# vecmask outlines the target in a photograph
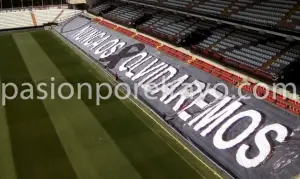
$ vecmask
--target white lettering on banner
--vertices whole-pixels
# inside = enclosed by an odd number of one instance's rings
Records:
[[[185,82],[189,77],[189,75],[186,75],[185,73],[185,75],[178,78],[173,81],[168,83],[169,84],[163,85],[162,85],[155,90],[153,90],[152,89],[151,94],[154,95],[161,91],[162,93],[162,95],[160,99],[158,100],[163,101],[170,95],[174,93],[173,92]]]
[[[211,124],[201,132],[201,134],[203,137],[210,133],[213,129],[215,129],[217,125],[221,124],[224,120],[232,114],[242,106],[242,103],[238,102],[239,101],[234,101],[234,102],[227,106],[223,109],[215,114],[214,114],[212,110],[211,113],[207,114],[195,127],[199,124],[203,122],[207,124],[212,122],[212,124]],[[239,114],[241,114],[240,112]],[[227,120],[226,122],[228,122]]]
[[[193,119],[188,122],[188,125],[191,126],[198,122],[194,127],[194,130],[197,131],[204,127],[209,123],[212,121],[209,119],[224,107],[230,102],[232,98],[231,98],[227,96],[218,103],[216,105],[210,106],[205,107],[206,110],[201,113]],[[202,122],[201,120],[202,118],[203,120]],[[200,123],[199,121],[200,120]]]
[[[87,31],[89,31],[91,27],[92,26],[87,26],[82,29],[74,33],[71,37],[75,39],[76,38],[81,35],[87,33]]]
[[[120,41],[119,39],[116,39],[106,42],[96,49],[94,53],[96,55],[101,54],[114,46]]]
[[[179,99],[175,105],[174,105],[172,109],[175,111],[179,111],[178,110],[184,102],[187,98],[188,99],[192,98],[198,94],[200,94],[203,90],[205,86],[203,83],[198,81],[199,80],[194,80],[193,82],[185,86],[179,91],[164,101],[165,104],[167,104],[174,100],[175,99],[179,97]],[[197,89],[191,92],[190,90],[193,86]]]
[[[110,35],[106,36],[105,35],[107,34],[101,34],[100,38],[101,36],[101,38],[95,41],[89,45],[85,46],[89,48],[90,47],[91,47],[90,50],[93,50],[102,43],[106,40],[110,38],[111,36]],[[103,37],[104,36],[106,37]]]
[[[216,133],[213,139],[213,142],[216,147],[220,149],[225,149],[233,147],[238,144],[240,143],[252,134],[259,125],[261,121],[261,114],[256,111],[252,110],[247,110],[249,111],[246,111],[239,113],[228,120],[222,125]],[[251,123],[246,130],[245,130],[240,134],[233,139],[226,141],[223,140],[223,137],[226,131],[235,123],[239,120],[245,120],[245,118],[250,118],[252,119]]]
[[[76,41],[80,41],[85,35],[93,31],[94,30],[96,29],[92,27],[91,27],[82,32],[77,34],[77,35],[74,36],[74,38]]]
[[[78,42],[83,43],[85,43],[82,41],[84,41],[98,32],[98,30],[96,29],[91,30],[89,33],[83,34],[85,35],[80,36],[80,40],[79,38]]]
[[[82,38],[81,43],[84,43],[84,46],[88,47],[92,47],[89,49],[92,50],[98,46],[99,45],[106,40],[112,36],[109,35],[105,37],[104,37],[106,34],[106,32],[102,32],[97,30],[95,31],[92,30],[96,29],[90,26],[87,26],[77,32],[76,32],[70,37],[72,38],[76,40],[76,41],[80,41]],[[101,38],[93,42],[92,40],[99,37]],[[85,36],[85,40],[84,38]]]
[[[259,150],[259,154],[255,157],[251,159],[248,158],[246,154],[250,147],[249,145],[243,144],[241,145],[236,154],[236,159],[238,163],[242,166],[246,168],[256,167],[257,166],[267,159],[268,156],[271,152],[271,146],[266,136],[267,133],[271,131],[275,131],[277,133],[277,137],[274,139],[278,142],[281,143],[285,141],[285,140],[288,136],[288,132],[287,128],[280,124],[273,124],[266,126],[257,132],[257,133],[255,137],[255,143]]]
[[[151,56],[147,56],[146,58],[142,58],[138,60],[129,66],[128,65],[128,69],[126,73],[125,74],[126,76],[130,78],[136,74],[132,72],[134,71],[132,70],[134,70],[139,66],[146,62],[147,61],[153,57]]]
[[[166,62],[162,62],[160,63],[156,66],[151,68],[144,73],[147,76],[145,77],[139,82],[138,81],[138,86],[142,86],[145,83],[151,78],[155,75],[167,68],[169,67],[169,64],[164,63]],[[157,68],[158,67],[160,68]]]
[[[172,66],[151,55],[147,52],[143,51],[129,58],[119,65],[118,70],[125,73],[126,76],[133,81],[139,80],[138,85],[145,91],[151,82],[158,86],[155,90],[151,91],[152,96],[162,92],[159,101],[169,106],[172,101],[178,99],[174,106],[170,106],[173,110],[178,112],[177,114],[180,119],[187,122],[188,126],[193,127],[193,130],[199,132],[201,137],[205,137],[216,130],[213,140],[214,146],[218,149],[228,149],[240,145],[236,154],[236,159],[239,164],[246,168],[256,167],[266,160],[271,151],[271,145],[266,136],[267,132],[274,131],[278,134],[275,140],[281,143],[287,138],[288,132],[286,127],[277,123],[266,126],[254,134],[263,119],[259,112],[254,110],[240,111],[242,104],[239,100],[233,101],[232,97],[226,96],[214,88],[208,88],[209,85],[197,80],[195,80],[184,86],[182,85],[190,76],[186,74],[176,77],[178,70]],[[119,50],[126,46],[127,42],[120,42],[120,39],[108,39],[112,36],[91,26],[87,26],[74,33],[71,37],[76,41],[93,50],[93,53],[100,56],[100,58],[107,58]],[[251,123],[235,137],[227,141],[224,140],[224,135],[237,121],[251,119]],[[257,156],[253,158],[248,158],[246,154],[251,146],[244,144],[239,145],[251,135],[255,135],[254,141],[260,151]],[[197,107],[202,111],[193,117],[188,111],[193,107]],[[193,101],[182,109],[180,109],[185,102],[189,102],[189,98]],[[208,95],[215,99],[211,102],[205,100]],[[189,90],[196,88],[196,90],[191,91]],[[175,90],[179,90],[174,94]]]
[[[131,79],[133,81],[134,81],[144,76],[152,71],[160,68],[166,64],[164,63],[160,63],[158,65],[154,66],[157,62],[159,62],[159,59],[154,59],[156,60],[151,61],[147,66],[134,75]]]
[[[209,106],[210,104],[205,101],[205,97],[208,95],[210,95],[216,99],[211,103],[213,103],[218,100],[224,95],[215,89],[213,88],[211,88],[206,90],[205,90],[203,94],[202,92],[200,96],[199,96],[191,103],[178,113],[178,116],[184,121],[186,121],[192,116],[185,111],[187,110],[195,105],[201,109],[203,109]],[[204,83],[203,83],[204,85],[206,84]],[[203,89],[205,88],[204,86]]]
[[[102,37],[105,35],[106,35],[106,33],[101,31],[97,32],[96,34],[88,36],[88,37],[81,42],[81,44],[82,42],[84,46],[88,46],[94,43],[94,41],[93,41],[95,38]]]
[[[156,86],[162,85],[166,83],[169,80],[175,76],[178,71],[177,69],[171,66],[169,66],[169,67],[160,72],[156,75],[150,79],[145,83],[141,86],[144,90],[145,89],[150,85],[148,84],[154,84],[154,83],[158,78],[162,77],[163,79],[160,81],[162,82],[156,83]],[[168,76],[164,76],[165,74],[169,74]],[[143,83],[143,81],[140,82]]]
[[[113,54],[119,49],[125,46],[126,44],[126,42],[121,42],[117,44],[108,50],[102,51],[100,57],[102,59],[107,57]]]
[[[138,54],[137,54],[131,57],[124,62],[119,66],[119,71],[127,71],[128,67],[129,68],[131,69],[131,66],[128,66],[127,68],[127,64],[133,60],[137,58],[138,60],[134,63],[133,64],[141,62],[148,54],[149,53],[143,52]],[[132,76],[134,75],[130,75],[130,77]]]

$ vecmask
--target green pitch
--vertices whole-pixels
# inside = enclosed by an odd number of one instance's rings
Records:
[[[40,100],[36,99],[23,100],[19,96],[13,100],[8,100],[6,106],[0,106],[0,179],[7,179],[183,179],[220,178],[220,175],[215,174],[216,169],[211,165],[207,165],[205,160],[198,154],[189,153],[194,149],[182,147],[186,143],[173,137],[178,135],[163,128],[165,124],[156,121],[157,119],[150,111],[127,100],[120,101],[115,97],[102,101],[100,106],[96,106],[96,99],[88,99],[88,89],[84,89],[80,100],[75,96],[71,100],[53,99]],[[25,82],[36,84],[43,82],[50,83],[50,77],[55,77],[55,84],[60,84],[66,82],[73,84],[75,89],[78,87],[74,84],[86,82],[94,84],[100,81],[104,82],[108,80],[107,76],[96,67],[84,60],[82,55],[72,49],[51,32],[43,31],[35,31],[0,35],[0,83],[7,83],[11,82],[17,84],[20,90],[25,89],[21,84]],[[9,88],[5,92],[9,95],[13,95],[13,89]],[[36,89],[33,96],[38,96]],[[104,90],[100,92],[104,94],[108,92]],[[50,87],[45,90],[50,93]]]

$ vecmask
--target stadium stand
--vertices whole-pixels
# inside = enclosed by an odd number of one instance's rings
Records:
[[[120,3],[109,2],[105,2],[100,4],[99,4],[89,8],[88,11],[90,13],[96,15],[102,15],[111,10],[112,10],[117,7],[121,5]]]
[[[53,22],[60,22],[70,18],[77,15],[78,14],[82,12],[78,10],[66,9],[46,9],[44,10],[33,10],[34,13],[36,18],[37,22],[38,25],[42,25],[46,23]]]
[[[280,0],[270,0],[268,1],[263,1],[259,2],[253,1],[247,1],[245,2],[250,2],[246,8],[235,13],[231,13],[230,17],[233,18],[244,21],[257,24],[271,26],[277,26],[280,21],[294,8],[297,3],[296,1]],[[237,7],[239,6],[233,6],[233,8]]]
[[[106,4],[95,5],[97,6],[88,9],[88,13],[89,12],[95,15],[99,15],[106,11],[110,8],[111,8],[111,4],[109,3],[104,3]]]
[[[49,9],[45,9],[41,10],[39,9],[27,10],[5,11],[1,11],[0,14],[0,29],[20,28],[27,27],[38,26],[42,25],[46,23],[55,22],[61,22],[65,20],[75,16],[82,12],[79,10],[65,9],[51,8]]]
[[[259,32],[245,29],[238,29],[233,26],[229,27],[221,27],[213,31],[208,37],[201,40],[196,44],[191,47],[193,51],[199,52],[203,55],[209,56],[215,59],[236,67],[253,73],[259,75],[272,81],[276,81],[279,80],[284,72],[290,68],[286,68],[299,61],[300,53],[297,51],[299,42],[290,42],[281,37],[268,34],[259,34]]]
[[[135,26],[141,22],[145,17],[150,16],[156,12],[156,11],[150,8],[144,8],[139,6],[131,5],[124,5],[119,7],[118,7],[104,15],[103,14],[104,17],[113,21],[121,24],[127,26],[131,27]]]
[[[300,9],[298,6],[298,10],[296,10],[292,13],[291,13],[290,17],[288,17],[285,25],[288,26],[292,25],[291,26],[290,28],[294,28],[298,31],[300,31]]]
[[[205,0],[201,1],[185,0],[167,0],[163,1],[153,0],[126,0],[128,1],[144,3],[176,10],[179,10],[185,12],[190,12],[196,14],[208,16],[227,20],[241,22],[250,25],[255,25],[265,27],[276,27],[281,29],[295,32],[300,34],[299,18],[300,2],[295,0],[231,0],[227,1],[223,0]]]
[[[83,11],[78,10],[68,9],[64,9],[60,12],[59,13],[54,20],[54,22],[55,22],[59,23],[71,18],[74,18],[72,17],[76,16],[82,12]]]
[[[34,26],[31,16],[30,11],[28,10],[24,10],[20,11],[6,12],[1,11],[0,14],[0,29],[18,28],[23,27],[29,27]]]
[[[249,72],[262,79],[274,82],[284,79],[288,72],[299,66],[300,57],[298,51],[299,42],[295,40],[286,38],[261,31],[247,29],[247,27],[234,26],[217,21],[208,20],[204,18],[199,18],[145,6],[133,4],[127,3],[118,4],[116,8],[103,14],[103,17],[117,23],[130,27],[136,27],[137,30],[168,42],[177,46],[182,46],[192,51],[229,66],[239,69],[243,72]],[[300,6],[298,1],[268,0],[257,1],[251,0],[233,0],[229,1],[219,0],[206,0],[202,1],[184,0],[168,0],[164,1],[148,0],[142,2],[154,5],[160,2],[160,6],[176,7],[186,11],[197,13],[202,13],[208,15],[221,16],[229,20],[244,21],[252,25],[256,24],[273,27],[285,26],[294,27],[287,23],[293,23],[295,28],[300,25],[295,26],[299,21]],[[108,3],[97,6],[105,7]]]
[[[200,24],[199,20],[194,19],[168,13],[159,13],[155,15],[150,19],[150,20],[144,23],[137,27],[138,30],[148,33],[152,35],[170,42],[176,45],[180,45],[181,43],[185,42],[186,38],[187,38],[194,33],[201,24]]]

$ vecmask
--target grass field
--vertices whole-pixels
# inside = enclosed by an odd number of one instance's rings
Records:
[[[55,99],[40,100],[36,99],[24,100],[19,97],[13,100],[8,100],[6,106],[0,106],[0,179],[116,179],[187,179],[210,178],[221,178],[215,174],[214,169],[203,163],[201,156],[192,154],[181,145],[177,139],[169,134],[176,135],[163,129],[147,109],[142,110],[129,100],[119,100],[115,97],[102,101],[100,106],[96,105],[96,99],[88,99],[88,92],[86,88],[82,93],[82,99],[73,98],[69,100]],[[35,31],[0,35],[0,82],[5,83],[11,82],[17,84],[20,90],[26,88],[20,85],[24,82],[35,84],[43,82],[50,84],[50,77],[55,77],[55,84],[66,82],[73,84],[75,89],[77,83],[87,82],[94,84],[100,81],[105,82],[108,78],[93,68],[78,54],[52,33],[45,31]],[[5,93],[12,94],[11,88]],[[39,95],[36,89],[34,97]],[[50,88],[47,87],[46,91],[50,93]],[[100,92],[104,94],[108,92],[104,90]]]

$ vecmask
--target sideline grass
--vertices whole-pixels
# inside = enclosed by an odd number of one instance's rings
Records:
[[[0,151],[0,178],[3,178],[16,179],[16,175],[15,168],[12,156],[11,144],[10,140],[9,131],[9,127],[7,123],[5,108],[4,106],[0,105],[0,140],[1,144]],[[0,88],[0,99],[2,99],[2,88]],[[0,79],[0,86],[2,86],[2,83]]]
[[[51,179],[56,178],[73,179],[77,178],[66,154],[62,146],[54,128],[45,109],[42,101],[34,99],[30,100],[22,100],[19,95],[13,100],[7,101],[5,108],[10,137],[12,153],[16,170],[17,176],[20,179]],[[16,84],[20,90],[25,89],[21,84],[25,82],[33,83],[31,77],[25,65],[12,36],[9,34],[0,36],[0,75],[3,83],[8,83],[10,82]],[[13,92],[12,88],[9,88],[6,93],[12,96]],[[33,92],[37,95],[37,91]]]
[[[68,100],[63,100],[58,98],[52,99],[47,99],[43,101],[60,139],[63,145],[79,179],[95,179],[104,178],[117,179],[121,178],[142,179],[130,164],[125,156],[121,152],[117,146],[112,141],[113,141],[103,128],[89,111],[86,105],[81,100],[76,98],[77,95]],[[49,77],[56,77],[55,86],[66,82],[66,80],[34,39],[29,33],[20,33],[13,35],[28,69],[36,85],[40,82],[49,82]],[[50,87],[46,89],[49,95],[51,91]],[[66,89],[62,92],[68,92]]]

